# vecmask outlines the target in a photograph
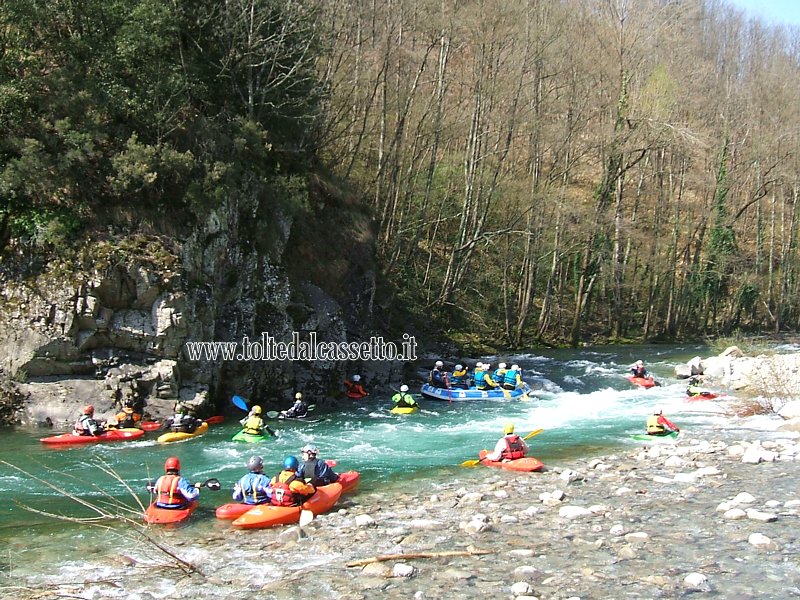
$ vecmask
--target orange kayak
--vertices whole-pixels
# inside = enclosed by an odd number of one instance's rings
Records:
[[[540,460],[534,457],[525,457],[523,458],[505,461],[491,461],[481,460],[481,464],[490,467],[496,467],[506,470],[528,472],[539,471],[545,466]],[[483,450],[478,454],[481,459],[489,453],[487,450]]]
[[[263,528],[299,522],[302,510],[310,510],[315,515],[326,512],[332,508],[338,500],[342,492],[342,485],[337,482],[329,485],[319,487],[314,495],[301,506],[288,507],[268,505],[257,505],[233,521],[232,526],[242,528]]]
[[[198,506],[198,502],[194,501],[189,503],[186,507],[177,509],[170,509],[158,507],[153,502],[149,505],[144,514],[144,522],[152,524],[163,524],[178,523],[185,520],[195,511]]]

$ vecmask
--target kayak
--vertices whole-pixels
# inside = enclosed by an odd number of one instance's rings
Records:
[[[238,518],[256,506],[261,506],[263,505],[258,505],[243,503],[227,503],[217,508],[215,512],[217,518],[224,520],[233,520]],[[263,506],[268,506],[266,502]]]
[[[72,433],[68,433],[39,439],[41,442],[50,445],[72,445],[133,440],[142,437],[145,433],[142,429],[134,428],[125,428],[121,429],[110,429],[97,436],[88,436],[76,435]]]
[[[355,488],[358,484],[360,479],[360,474],[356,471],[349,471],[347,472],[339,473],[339,478],[338,482],[342,487],[342,494],[346,493],[350,491]]]
[[[501,400],[506,399],[524,399],[528,397],[526,390],[520,388],[513,390],[503,390],[499,388],[494,388],[490,390],[479,390],[475,388],[466,389],[452,388],[449,389],[436,387],[429,384],[423,384],[421,388],[422,395],[433,400],[447,401],[451,402],[476,400],[495,399]]]
[[[667,434],[662,435],[636,434],[631,435],[631,438],[637,441],[644,441],[653,443],[668,442],[675,441],[681,433],[673,431]]]
[[[714,399],[724,395],[720,393],[720,394],[708,391],[703,391],[705,392],[698,393],[688,396],[687,401],[691,401],[708,400]]]
[[[198,508],[198,501],[193,501],[183,508],[174,508],[170,509],[158,507],[153,502],[149,505],[144,514],[144,522],[152,524],[163,524],[178,523],[185,520]]]
[[[491,461],[481,460],[481,464],[488,467],[497,467],[506,470],[528,472],[539,471],[545,466],[540,460],[534,457],[525,457],[523,458],[505,461]],[[481,459],[489,453],[487,450],[483,450],[478,454]]]
[[[295,417],[287,417],[280,415],[275,419],[283,421],[292,421],[310,423],[316,423],[320,422],[324,420],[324,418]]]
[[[192,438],[193,437],[201,435],[207,432],[208,428],[208,423],[204,422],[196,428],[194,432],[190,433],[184,432],[168,432],[163,434],[157,438],[157,443],[167,443],[180,441]]]
[[[145,431],[155,431],[162,427],[162,423],[158,421],[140,421],[139,424],[140,428]]]
[[[256,528],[263,528],[299,522],[302,510],[310,510],[315,516],[331,509],[338,500],[342,492],[342,485],[337,482],[329,485],[319,487],[314,495],[300,506],[289,507],[268,505],[257,505],[233,521],[232,526],[249,529]]]
[[[232,438],[233,441],[238,441],[242,442],[255,443],[266,441],[270,437],[270,433],[265,433],[261,435],[256,435],[245,433],[243,429],[238,432]]]
[[[653,387],[657,385],[654,379],[647,378],[641,377],[636,377],[631,375],[627,375],[626,378],[633,384],[640,387],[645,388],[649,388]]]
[[[394,414],[411,414],[415,413],[419,411],[419,406],[405,407],[398,407],[396,406],[390,410]]]

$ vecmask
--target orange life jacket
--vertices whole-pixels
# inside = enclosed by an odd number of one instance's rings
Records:
[[[525,450],[521,438],[517,435],[505,438],[506,448],[502,451],[501,458],[511,460],[522,458],[525,456]]]
[[[156,483],[156,502],[160,505],[166,507],[179,507],[185,505],[186,501],[183,495],[178,488],[181,477],[175,474],[167,474],[160,477]]]

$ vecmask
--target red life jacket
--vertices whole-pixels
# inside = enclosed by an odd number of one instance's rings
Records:
[[[347,388],[346,395],[350,398],[359,399],[366,396],[367,393],[360,383],[356,383],[349,380],[346,380],[344,383]]]
[[[179,507],[185,505],[186,501],[183,495],[178,488],[180,479],[180,475],[171,474],[167,474],[160,477],[156,484],[156,502],[160,505],[166,507]]]
[[[522,458],[525,456],[525,450],[521,438],[517,435],[505,438],[506,447],[502,452],[501,459],[505,459],[512,460]]]
[[[270,486],[272,492],[270,502],[273,506],[296,506],[300,505],[302,501],[302,497],[297,494],[291,489],[290,484],[298,478],[293,474],[284,482],[280,482],[277,475]]]

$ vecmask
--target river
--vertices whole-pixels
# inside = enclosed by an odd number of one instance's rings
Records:
[[[337,470],[359,470],[362,479],[357,495],[402,488],[410,484],[465,476],[461,462],[474,457],[481,448],[493,446],[506,421],[513,421],[520,435],[541,427],[545,431],[531,440],[532,453],[547,465],[635,446],[629,435],[642,431],[645,420],[656,404],[683,429],[695,431],[717,427],[725,419],[717,402],[687,403],[684,382],[674,377],[674,367],[696,355],[709,355],[707,347],[690,345],[592,347],[578,350],[548,350],[501,357],[504,362],[521,364],[525,379],[538,394],[528,401],[422,402],[422,411],[410,416],[391,415],[389,397],[374,393],[365,401],[353,402],[334,414],[319,410],[316,423],[272,423],[278,435],[263,445],[231,442],[242,414],[232,407],[225,423],[212,426],[206,435],[176,444],[158,445],[154,433],[134,442],[54,449],[39,443],[44,430],[25,429],[5,430],[0,437],[0,459],[25,471],[0,466],[0,573],[29,577],[44,568],[78,568],[86,556],[117,552],[106,532],[81,524],[54,519],[28,510],[54,512],[71,517],[88,516],[91,512],[59,493],[61,489],[89,502],[102,503],[110,498],[138,510],[124,481],[145,504],[148,499],[145,484],[161,474],[165,458],[174,454],[182,460],[183,473],[194,482],[215,476],[222,482],[223,492],[203,491],[201,507],[184,530],[186,537],[215,528],[213,508],[228,501],[231,485],[246,471],[245,463],[252,454],[263,454],[267,473],[277,472],[285,455],[296,454],[306,442],[318,444],[323,457],[338,460]],[[630,365],[640,357],[662,385],[648,390],[635,388],[623,377]],[[119,478],[104,472],[99,465],[107,465]],[[52,488],[24,473],[53,484]],[[758,428],[758,418],[747,425]]]

